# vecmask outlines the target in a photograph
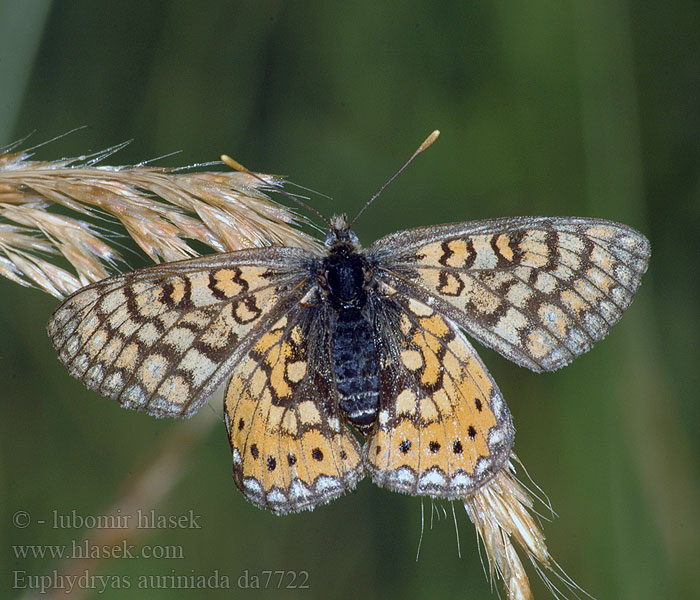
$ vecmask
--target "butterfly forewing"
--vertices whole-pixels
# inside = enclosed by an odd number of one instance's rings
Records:
[[[648,263],[649,243],[643,235],[625,225],[597,219],[557,217],[517,217],[443,225],[399,232],[378,240],[368,250],[378,266],[378,277],[401,292],[425,302],[450,318],[481,342],[518,364],[536,371],[554,370],[566,364],[604,337],[630,303]]]
[[[57,308],[48,325],[48,331],[61,359],[72,375],[83,381],[88,387],[117,400],[126,407],[142,410],[158,416],[188,416],[194,413],[228,375],[242,355],[299,299],[295,295],[303,289],[308,273],[309,254],[299,249],[271,248],[216,255],[155,266],[107,279],[82,289],[67,299]]]
[[[227,389],[225,403],[225,417],[233,455],[234,480],[245,496],[254,504],[280,514],[304,510],[329,501],[351,489],[364,474],[359,445],[344,423],[339,410],[330,361],[328,330],[324,309],[299,307],[277,321],[237,365]]]

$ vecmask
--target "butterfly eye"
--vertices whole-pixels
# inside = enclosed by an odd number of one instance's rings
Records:
[[[324,245],[328,248],[331,248],[336,242],[337,244],[338,238],[337,231],[331,229],[325,237],[324,241]]]

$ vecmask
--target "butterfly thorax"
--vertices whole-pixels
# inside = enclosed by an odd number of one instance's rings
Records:
[[[366,259],[355,251],[351,246],[342,245],[335,247],[324,261],[324,272],[327,285],[327,298],[333,308],[337,311],[356,309],[360,310],[365,306],[367,299],[365,284],[365,275]]]
[[[329,235],[335,237],[323,262],[320,285],[329,308],[331,358],[340,408],[350,423],[364,435],[369,433],[377,417],[379,396],[378,357],[368,307],[368,291],[371,278],[366,258],[358,252],[354,243],[357,238],[349,229],[339,230],[334,228]]]

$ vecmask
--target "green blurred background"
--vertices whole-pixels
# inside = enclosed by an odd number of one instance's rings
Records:
[[[29,146],[85,124],[90,127],[41,148],[37,157],[47,160],[90,153],[133,137],[133,143],[108,163],[126,165],[181,149],[160,164],[177,165],[213,160],[226,151],[253,169],[284,174],[333,198],[311,197],[320,212],[356,211],[434,127],[442,130],[442,138],[386,191],[355,228],[366,243],[390,231],[424,224],[511,215],[580,215],[620,220],[644,232],[652,242],[652,261],[634,304],[605,341],[561,372],[537,375],[515,366],[490,351],[479,349],[510,406],[518,431],[515,449],[561,517],[544,525],[551,553],[577,582],[599,599],[696,598],[700,583],[697,571],[700,498],[698,478],[698,328],[700,233],[700,4],[695,0],[662,3],[591,0],[564,2],[227,2],[0,2],[0,146],[36,131]],[[135,578],[148,574],[228,575],[234,588],[240,576],[270,570],[308,571],[310,589],[284,592],[285,597],[493,598],[482,572],[472,529],[461,506],[456,506],[463,552],[458,558],[452,514],[425,531],[419,562],[415,562],[422,502],[362,483],[354,493],[311,513],[277,519],[245,502],[231,481],[230,455],[223,422],[186,447],[187,427],[197,432],[199,415],[177,434],[178,424],[123,410],[72,380],[57,361],[43,327],[57,302],[47,295],[0,279],[0,539],[4,540],[0,596],[17,597],[28,590],[13,589],[13,571],[49,575],[59,564],[49,559],[16,559],[11,544],[64,544],[83,539],[85,531],[49,527],[52,512],[104,515],[167,440],[182,434],[187,458],[180,466],[181,480],[157,508],[162,514],[199,513],[202,528],[152,531],[137,543],[181,545],[183,560],[116,560],[94,565],[95,573]],[[195,598],[203,592],[165,589],[140,592],[134,586],[123,593],[110,588],[98,597]],[[34,520],[25,530],[12,526],[12,514],[26,510]],[[212,590],[211,597],[246,596],[245,590]],[[537,599],[549,594],[530,570]]]

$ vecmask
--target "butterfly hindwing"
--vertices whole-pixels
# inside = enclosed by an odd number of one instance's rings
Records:
[[[380,407],[375,430],[364,446],[365,464],[375,483],[392,490],[412,494],[453,499],[471,494],[497,473],[507,459],[513,442],[514,432],[510,415],[500,392],[473,348],[455,325],[422,302],[395,294],[385,301],[388,315],[379,321],[387,336],[380,374]]]
[[[236,367],[227,389],[225,401],[225,417],[233,454],[234,480],[245,496],[254,504],[280,514],[301,511],[329,501],[351,489],[364,474],[359,445],[346,426],[340,414],[329,357],[329,344],[323,309],[300,308],[285,316],[272,326]]]
[[[291,248],[270,248],[215,255],[155,266],[107,279],[83,288],[63,302],[55,311],[48,325],[48,331],[61,360],[73,376],[81,380],[90,388],[119,401],[122,405],[158,416],[188,416],[194,413],[229,374],[238,360],[265,330],[296,302],[295,293],[302,289],[308,272],[302,267],[308,260],[308,252]]]
[[[645,237],[630,227],[604,220],[566,217],[515,217],[444,225],[399,232],[378,240],[369,249],[379,268],[378,276],[400,291],[431,305],[454,321],[472,336],[516,363],[536,371],[553,370],[565,365],[605,336],[630,303],[646,268],[649,256],[649,244]]]

